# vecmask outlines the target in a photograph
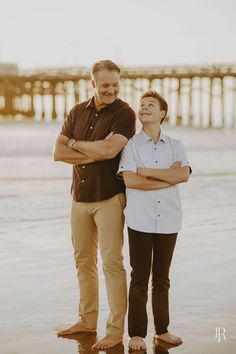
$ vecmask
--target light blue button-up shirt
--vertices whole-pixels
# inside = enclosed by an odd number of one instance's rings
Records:
[[[178,185],[175,185],[164,189],[148,191],[126,188],[126,193],[127,203],[124,211],[126,219],[126,225],[134,230],[151,233],[176,233],[181,229],[182,217],[182,211]],[[173,163],[178,160],[182,162],[182,166],[189,166],[184,148],[180,141],[166,135],[161,130],[159,141],[156,143],[142,130],[130,139],[123,150],[119,166],[118,173],[129,171],[137,172],[137,168],[156,168],[163,169],[170,168]]]

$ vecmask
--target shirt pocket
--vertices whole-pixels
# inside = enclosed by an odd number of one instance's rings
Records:
[[[170,168],[174,162],[173,158],[173,154],[169,153],[159,153],[157,157],[158,161],[157,159],[157,168],[163,168],[161,169]]]

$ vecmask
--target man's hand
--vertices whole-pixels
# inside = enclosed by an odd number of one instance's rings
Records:
[[[104,140],[108,140],[113,136],[113,132],[110,133],[106,136]]]

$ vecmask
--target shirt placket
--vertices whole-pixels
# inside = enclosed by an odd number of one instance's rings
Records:
[[[93,108],[93,111],[89,126],[88,130],[87,139],[90,140],[91,136],[92,133],[96,122],[99,114],[100,113],[96,112]],[[81,174],[81,187],[83,188],[85,186],[86,180],[86,165],[82,165],[81,168],[80,172]]]
[[[86,174],[85,176],[86,172],[86,167],[87,166],[83,165],[81,167],[81,183],[83,188],[86,178]]]
[[[90,140],[92,134],[97,120],[99,115],[99,113],[97,111],[93,110],[93,113],[92,113],[88,129],[88,139]]]
[[[158,229],[161,218],[161,201],[159,195],[158,190],[157,190],[155,198],[155,212],[156,228],[156,232],[158,232]],[[154,168],[158,168],[158,142],[157,144],[153,143],[153,152],[154,164]]]

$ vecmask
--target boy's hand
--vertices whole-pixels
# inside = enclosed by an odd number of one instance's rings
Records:
[[[182,166],[182,162],[180,161],[175,161],[173,165],[172,164],[171,168],[181,168]]]

